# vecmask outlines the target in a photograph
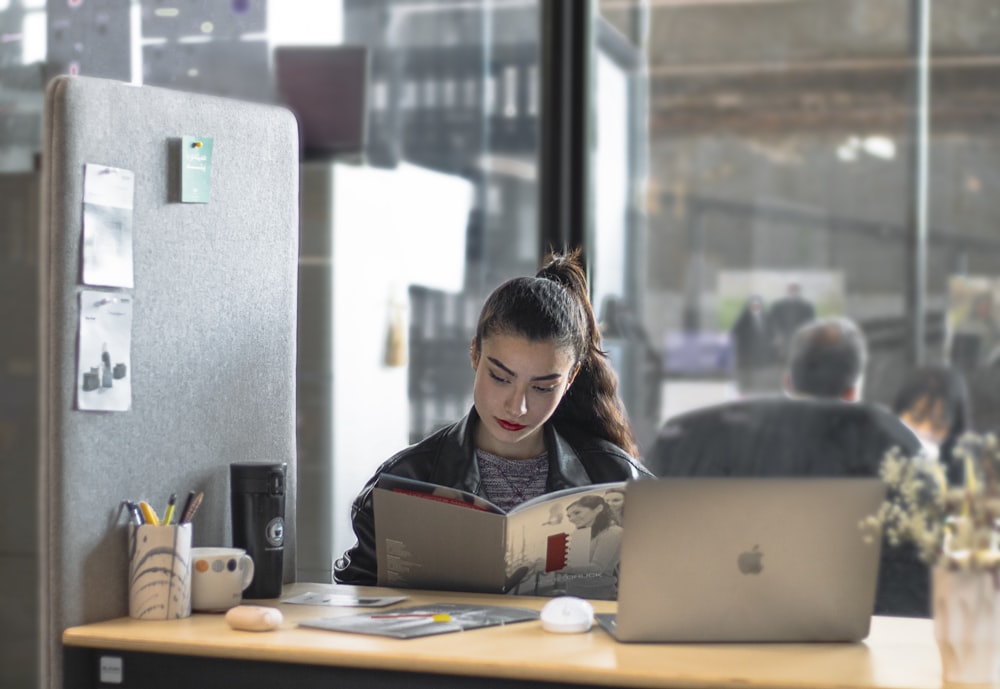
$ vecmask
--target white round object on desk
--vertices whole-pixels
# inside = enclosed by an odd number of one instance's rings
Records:
[[[248,605],[239,605],[228,610],[225,615],[225,620],[232,629],[247,631],[269,631],[277,629],[283,621],[283,616],[280,610],[272,607]]]
[[[594,610],[592,605],[584,599],[572,596],[560,596],[549,601],[543,606],[540,616],[543,629],[550,632],[561,633],[582,633],[590,630],[594,620]]]

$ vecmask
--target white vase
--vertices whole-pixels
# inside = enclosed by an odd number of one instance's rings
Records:
[[[934,567],[932,577],[934,630],[941,656],[943,679],[951,683],[989,687],[1000,687],[1000,572],[987,570],[951,570],[944,567]]]

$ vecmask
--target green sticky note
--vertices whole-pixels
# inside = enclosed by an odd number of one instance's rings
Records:
[[[210,184],[213,141],[212,137],[183,136],[181,143],[181,201],[185,203],[208,203],[210,192]]]

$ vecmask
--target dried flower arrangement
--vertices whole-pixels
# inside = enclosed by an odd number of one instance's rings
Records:
[[[863,526],[882,529],[889,544],[913,543],[924,561],[929,564],[955,569],[988,569],[1000,572],[1000,443],[994,434],[967,433],[959,440],[954,453],[955,461],[963,462],[965,474],[964,486],[948,487],[943,467],[936,458],[923,454],[907,457],[896,447],[887,453],[881,465],[881,475],[887,487],[886,499],[878,512],[864,521]]]

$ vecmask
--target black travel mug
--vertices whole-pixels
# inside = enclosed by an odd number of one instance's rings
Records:
[[[286,463],[232,463],[230,467],[230,491],[233,547],[244,548],[254,561],[254,575],[251,583],[242,596],[249,599],[276,598],[281,595],[283,578],[284,524]]]

